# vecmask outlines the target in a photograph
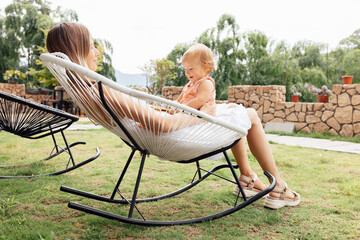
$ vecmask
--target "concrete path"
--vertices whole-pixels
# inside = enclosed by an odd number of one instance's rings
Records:
[[[333,141],[325,139],[320,139],[301,137],[285,136],[281,136],[274,134],[266,134],[269,141],[272,141],[276,143],[283,144],[291,146],[296,146],[312,148],[327,150],[334,151],[359,154],[360,152],[360,143],[355,143],[339,141]],[[67,130],[80,130],[95,129],[99,129],[103,127],[99,125],[97,126],[91,123],[85,124],[73,123]]]
[[[95,125],[91,123],[87,124],[81,124],[76,123],[72,124],[69,128],[68,126],[67,130],[82,130],[95,129],[99,129],[103,127],[100,125]]]
[[[298,146],[311,148],[342,152],[351,153],[355,153],[359,154],[360,152],[360,145],[359,143],[355,143],[340,141],[333,141],[325,139],[321,139],[301,137],[285,136],[281,136],[273,134],[266,134],[269,141],[272,141],[281,144],[283,144],[291,146]]]

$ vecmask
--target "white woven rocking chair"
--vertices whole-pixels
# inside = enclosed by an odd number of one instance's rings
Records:
[[[173,225],[195,223],[219,218],[235,212],[259,199],[271,191],[274,187],[276,182],[274,177],[267,172],[263,172],[272,182],[268,188],[249,199],[246,197],[234,170],[238,166],[232,164],[225,150],[230,148],[238,142],[241,138],[247,134],[246,130],[181,104],[125,87],[81,66],[71,62],[67,56],[61,53],[41,54],[41,59],[70,96],[87,116],[120,137],[132,150],[128,159],[110,197],[106,197],[63,186],[61,190],[70,193],[110,203],[125,204],[130,206],[127,216],[115,214],[69,201],[68,207],[107,218],[134,224],[153,226]],[[243,202],[238,201],[239,195],[233,207],[204,217],[182,220],[161,221],[149,219],[143,214],[138,206],[143,202],[150,202],[172,197],[180,194],[193,187],[209,176],[217,176],[237,185],[244,200]],[[140,187],[141,178],[146,158],[150,153],[162,159],[182,163],[196,163],[196,172],[198,179],[193,181],[188,185],[174,192],[160,196],[143,199],[138,199],[137,194]],[[131,199],[126,199],[120,191],[120,185],[136,150],[140,152],[142,156],[135,185]],[[201,169],[198,161],[220,153],[224,155],[227,163],[222,164],[210,170]],[[230,168],[233,180],[215,174],[216,170]],[[140,217],[133,217],[134,208],[139,213]],[[121,199],[115,198],[116,193],[120,195]]]

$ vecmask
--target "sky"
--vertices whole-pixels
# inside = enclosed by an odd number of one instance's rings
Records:
[[[141,73],[140,67],[152,60],[164,58],[172,51],[177,44],[192,42],[206,30],[215,26],[220,17],[226,13],[234,16],[239,27],[241,33],[255,30],[260,31],[276,42],[284,40],[291,45],[298,41],[307,40],[315,42],[328,44],[329,50],[335,48],[341,40],[349,36],[356,30],[360,28],[359,0],[237,0],[223,0],[219,1],[201,0],[184,0],[180,1],[162,0],[71,0],[48,0],[53,8],[60,6],[65,9],[72,9],[78,14],[79,22],[85,25],[90,31],[93,38],[105,39],[113,45],[114,51],[112,55],[113,66],[118,70],[124,73]],[[0,9],[4,9],[13,0],[0,0]]]

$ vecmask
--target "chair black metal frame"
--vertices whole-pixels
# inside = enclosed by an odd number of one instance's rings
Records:
[[[231,163],[226,151],[236,144],[240,139],[237,140],[228,146],[190,160],[183,161],[178,161],[178,163],[187,163],[196,162],[196,171],[193,179],[189,185],[170,193],[160,196],[143,199],[138,199],[137,196],[145,163],[146,158],[150,153],[146,150],[141,148],[136,142],[107,103],[103,91],[102,84],[100,81],[98,84],[101,100],[107,110],[113,119],[130,139],[131,143],[123,140],[132,150],[128,159],[112,192],[110,198],[64,186],[61,186],[60,190],[69,193],[109,203],[131,205],[127,216],[119,215],[84,205],[73,202],[68,202],[68,207],[88,213],[114,220],[127,223],[148,226],[160,226],[179,225],[197,223],[217,219],[233,213],[251,204],[272,191],[276,184],[276,179],[269,173],[265,171],[264,173],[269,179],[271,183],[268,187],[251,198],[247,198],[235,171],[238,166]],[[234,207],[203,217],[184,220],[166,221],[160,221],[148,220],[140,210],[137,204],[145,202],[151,202],[173,197],[182,193],[190,189],[210,176],[215,176],[239,186],[240,191],[235,201]],[[131,199],[127,199],[120,191],[120,186],[136,151],[141,152],[141,160],[135,185]],[[219,153],[223,153],[227,164],[221,164],[209,170],[201,168],[199,161]],[[215,173],[217,171],[225,168],[229,168],[233,179],[226,178]],[[141,218],[133,218],[134,209],[138,212]],[[244,201],[239,202],[240,194]],[[118,193],[121,199],[115,197]],[[195,181],[196,175],[198,177]]]
[[[274,177],[267,172],[263,172],[272,182],[268,187],[251,198],[247,198],[235,171],[238,166],[231,163],[226,151],[236,144],[248,132],[242,128],[194,109],[175,102],[127,88],[73,62],[63,53],[49,53],[40,55],[41,59],[78,106],[91,118],[121,138],[132,150],[113,189],[108,196],[99,195],[65,186],[61,186],[60,190],[69,193],[103,202],[124,205],[127,212],[123,214],[116,214],[96,208],[73,202],[69,202],[68,207],[81,211],[126,223],[149,226],[162,226],[188,224],[217,219],[235,212],[251,204],[271,191],[275,187],[276,181]],[[143,203],[163,200],[159,204],[166,203],[165,199],[170,199],[187,191],[207,179],[211,176],[218,177],[233,186],[237,185],[240,190],[238,196],[233,199],[234,203],[229,208],[227,200],[221,208],[228,208],[224,210],[214,210],[216,213],[205,216],[182,220],[173,218],[169,220],[164,216],[153,217],[143,211],[146,207]],[[146,160],[149,154],[171,161],[182,164],[195,163],[195,173],[191,183],[177,190],[167,194],[146,198],[138,198],[138,191],[142,195],[140,184]],[[130,165],[134,157],[135,152],[140,152],[141,159],[133,189],[129,194],[125,184],[126,180],[135,180],[129,177],[131,170]],[[220,153],[225,156],[226,162],[207,170],[199,166],[201,160]],[[216,172],[221,169],[227,169],[231,171],[226,174]],[[167,109],[165,113],[156,111],[156,109]],[[238,200],[241,194],[243,201]],[[169,110],[173,110],[173,114],[169,114]],[[165,122],[169,123],[165,129]],[[153,211],[150,215],[156,215]],[[130,106],[135,106],[131,110]]]
[[[54,172],[36,175],[8,176],[0,176],[0,179],[17,178],[28,178],[62,174],[71,171],[88,163],[96,159],[100,155],[100,151],[96,147],[96,154],[88,159],[78,163],[76,163],[70,148],[80,144],[87,144],[84,142],[76,142],[68,145],[64,132],[72,123],[78,121],[78,117],[68,113],[45,105],[30,101],[14,95],[0,91],[0,129],[28,139],[37,139],[46,137],[51,135],[54,145],[54,146],[49,156],[43,159],[33,162],[14,165],[0,165],[0,168],[7,168],[28,165],[42,161],[47,161],[64,152],[66,152],[69,156],[65,169]],[[59,145],[56,141],[55,134],[60,132],[65,144],[64,148]]]

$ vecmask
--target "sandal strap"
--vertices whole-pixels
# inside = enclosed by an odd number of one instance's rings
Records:
[[[293,192],[289,189],[288,189],[287,185],[284,181],[282,185],[283,186],[276,186],[273,190],[273,192],[279,193],[280,194],[280,198],[281,200],[285,200],[286,193],[291,192]]]
[[[240,179],[239,180],[244,182],[248,185],[245,187],[249,190],[253,190],[254,188],[255,181],[256,181],[258,177],[256,177],[258,176],[254,173],[252,177],[251,178],[245,175],[240,175]]]

